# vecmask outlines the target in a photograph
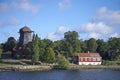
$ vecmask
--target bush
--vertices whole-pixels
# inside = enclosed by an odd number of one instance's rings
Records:
[[[104,61],[103,60],[102,65],[118,65],[116,61]]]
[[[69,61],[63,56],[59,56],[57,59],[58,67],[62,69],[68,69],[69,67]]]

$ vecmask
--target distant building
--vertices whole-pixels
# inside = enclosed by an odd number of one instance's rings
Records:
[[[21,46],[28,43],[32,41],[32,32],[33,32],[29,27],[25,26],[19,30],[20,35],[19,40],[19,45]]]
[[[78,64],[81,65],[101,65],[102,59],[102,57],[98,54],[100,53],[91,53],[87,52],[89,53],[79,53],[77,56]]]

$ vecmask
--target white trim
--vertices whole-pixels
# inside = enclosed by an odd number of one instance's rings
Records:
[[[101,62],[78,62],[79,65],[101,65]]]

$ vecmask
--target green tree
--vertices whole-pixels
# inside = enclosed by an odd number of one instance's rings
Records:
[[[96,40],[94,38],[90,38],[87,42],[87,50],[91,52],[96,52],[97,46]]]
[[[54,42],[54,47],[55,45],[54,49],[56,52],[57,53],[61,54],[67,57],[68,57],[68,53],[67,50],[69,49],[66,48],[66,44],[65,40],[59,40]]]
[[[57,62],[59,67],[63,69],[68,69],[69,67],[69,62],[64,56],[60,55],[59,57],[58,55]]]
[[[80,42],[78,38],[79,38],[79,36],[77,32],[75,31],[67,31],[69,32],[65,32],[64,35],[64,49],[66,50],[64,50],[66,54],[65,56],[68,57],[71,57],[73,59],[77,52],[78,54],[81,50],[80,46]],[[66,56],[66,55],[67,55],[68,56]]]
[[[52,48],[53,50],[54,44],[51,40],[47,39],[43,39],[42,41],[39,37],[39,59],[40,61],[44,61],[45,57],[44,59],[44,54],[46,54],[46,50],[49,48]]]
[[[31,59],[32,53],[32,49],[31,51],[30,47],[26,47],[23,51],[24,58],[29,59]]]
[[[97,42],[97,46],[98,44],[97,48],[97,52],[100,53],[101,57],[102,55],[102,59],[107,60],[109,59],[108,54],[109,50],[109,46],[107,42],[104,42],[104,40],[98,39]]]
[[[15,37],[9,37],[7,41],[3,46],[4,52],[10,51],[10,53],[13,49],[13,48],[17,46],[17,41],[13,38]]]
[[[58,51],[62,54],[64,54],[65,48],[65,41],[63,40],[58,40],[60,41],[56,41],[54,42],[55,46],[54,49]]]
[[[104,41],[101,39],[99,39],[96,41],[98,46],[97,47],[97,52],[101,53],[102,52],[102,48],[104,44]]]
[[[44,61],[44,54],[46,50],[46,44],[43,40],[39,40],[39,59],[40,61]]]
[[[57,40],[59,41],[54,41],[54,49],[59,51],[59,53],[62,49],[62,47],[60,47],[64,44],[62,44],[63,40]]]
[[[84,40],[80,40],[80,42],[81,52],[87,52],[87,40],[83,41]]]
[[[43,39],[44,44],[45,48],[54,48],[54,44],[53,41],[52,41],[48,39]]]
[[[0,43],[0,57],[1,59],[1,55],[3,50],[2,49],[2,45]]]
[[[119,58],[120,54],[120,38],[111,38],[108,40],[109,48],[109,56],[110,60],[120,60],[120,56]]]
[[[32,61],[33,63],[39,61],[39,49],[38,42],[39,44],[38,39],[38,35],[36,34],[32,42],[32,51],[33,49],[32,56]]]
[[[53,63],[55,60],[55,54],[52,48],[47,48],[44,54],[44,61],[48,63]]]

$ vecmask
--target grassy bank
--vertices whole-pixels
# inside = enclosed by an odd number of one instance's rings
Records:
[[[0,71],[38,71],[51,70],[55,70],[53,69],[57,70],[55,69],[59,70],[63,70],[63,68],[58,67],[44,66],[32,65],[26,66],[18,65],[20,66],[16,65],[12,65],[14,66],[0,66]],[[120,70],[120,66],[102,66],[104,65],[96,66],[81,66],[77,65],[75,66],[68,66],[70,67],[66,70],[82,70],[86,69],[84,70],[91,69],[107,69]]]
[[[70,69],[75,70],[88,69],[111,69],[120,70],[120,66],[116,66],[114,65],[115,66],[111,65],[107,66],[102,65],[94,66],[84,66],[86,65],[82,66],[77,65],[75,66],[70,66]]]
[[[0,71],[41,71],[46,70],[57,69],[61,70],[62,69],[74,70],[89,69],[111,69],[120,70],[120,65],[118,63],[120,62],[114,61],[105,61],[101,64],[103,65],[94,66],[90,65],[86,66],[84,64],[84,66],[73,64],[71,64],[66,68],[60,66],[55,64],[40,63],[39,63],[36,65],[31,65],[31,61],[29,60],[19,60],[7,59],[9,60],[5,59],[6,60],[0,60]]]
[[[0,71],[38,71],[49,70],[53,69],[49,66],[45,66],[31,65],[27,66],[19,65],[13,65],[11,66],[0,66]]]
[[[112,65],[120,65],[120,61],[104,61],[103,60],[102,65],[107,65],[105,66]]]
[[[37,71],[46,70],[50,70],[51,68],[52,67],[48,65],[43,63],[44,64],[42,64],[38,62],[37,61],[37,65],[32,65],[31,60],[27,60],[25,59],[19,60],[7,59],[3,59],[1,60],[0,61],[0,71]]]

